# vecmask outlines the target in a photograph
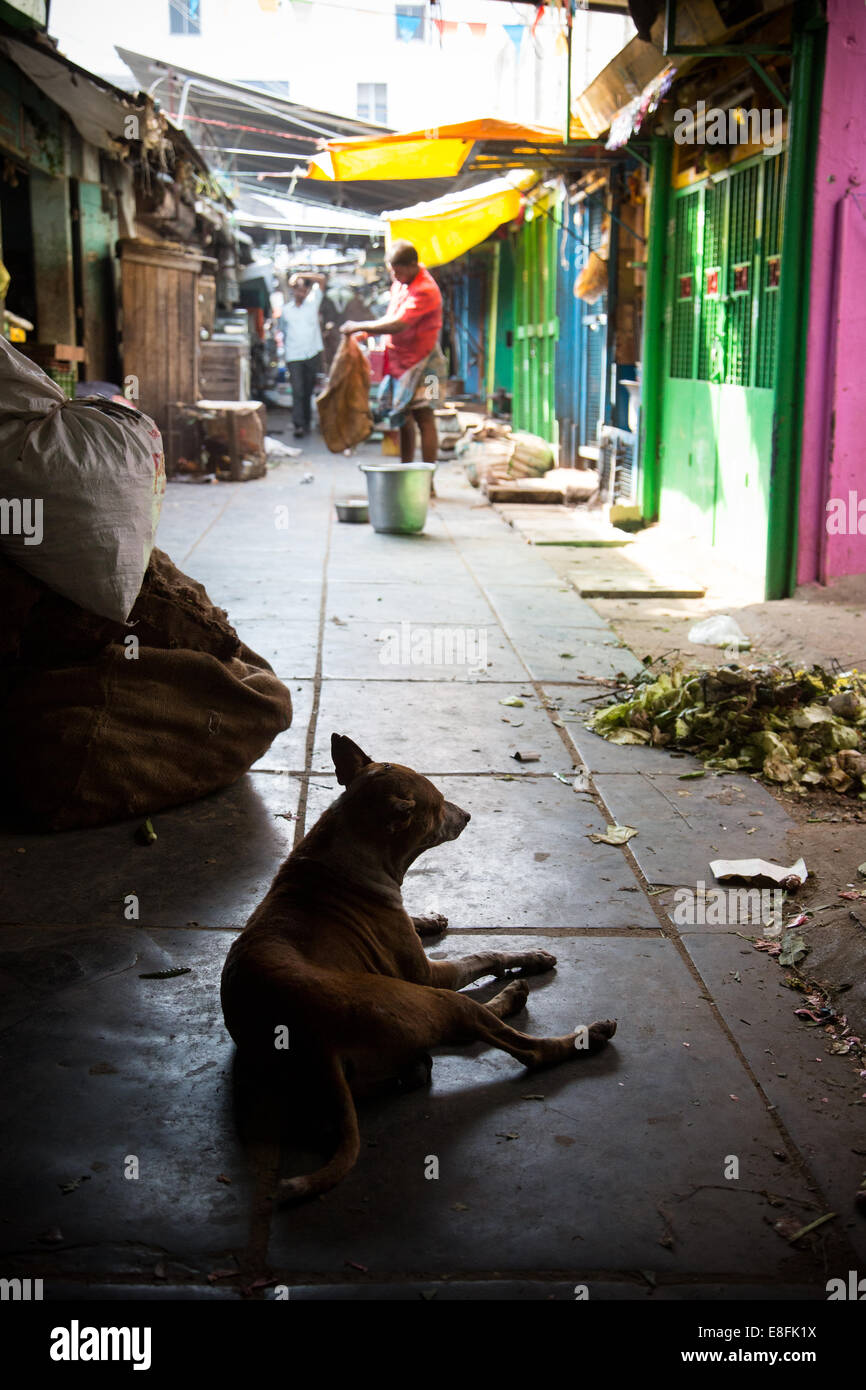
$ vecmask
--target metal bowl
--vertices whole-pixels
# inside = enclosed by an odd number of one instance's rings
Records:
[[[336,501],[336,508],[339,521],[351,523],[369,523],[369,505],[366,498],[344,498]]]

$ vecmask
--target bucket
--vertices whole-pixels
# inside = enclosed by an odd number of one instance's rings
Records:
[[[371,521],[374,531],[388,533],[413,533],[423,530],[426,520],[432,478],[436,464],[411,465],[395,464],[360,464],[360,469],[366,476]]]

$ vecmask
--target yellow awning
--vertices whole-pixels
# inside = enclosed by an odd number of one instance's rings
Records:
[[[524,190],[538,182],[538,174],[530,170],[522,171],[478,185],[472,189],[446,195],[441,198],[382,215],[388,226],[388,241],[407,240],[416,247],[420,261],[427,266],[438,266],[449,262],[485,240],[500,226],[516,218],[520,213]]]
[[[480,141],[500,141],[508,144],[511,157],[541,146],[562,145],[561,132],[549,128],[523,125],[493,118],[483,118],[473,121],[439,126],[426,130],[394,134],[372,138],[362,137],[329,142],[323,151],[310,161],[309,178],[332,181],[375,180],[386,181],[454,177],[462,168],[473,146]]]

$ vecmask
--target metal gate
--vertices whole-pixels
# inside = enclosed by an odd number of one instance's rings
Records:
[[[578,466],[581,462],[579,451],[582,446],[598,444],[600,426],[605,417],[605,385],[607,378],[607,292],[590,303],[575,297],[575,285],[587,261],[590,249],[598,249],[603,239],[604,207],[602,199],[591,197],[575,205],[563,200],[557,231],[557,303],[559,322],[559,336],[556,348],[556,381],[555,394],[561,462],[562,466]]]

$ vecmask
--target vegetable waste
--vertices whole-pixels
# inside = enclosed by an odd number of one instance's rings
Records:
[[[659,674],[645,671],[626,687],[626,697],[593,713],[586,726],[612,743],[649,745],[687,751],[697,755],[709,770],[751,772],[777,784],[788,784],[805,792],[814,787],[825,787],[866,800],[866,677],[855,670],[838,674],[815,665],[806,671],[768,665],[747,667],[727,666],[691,673],[677,667]]]

